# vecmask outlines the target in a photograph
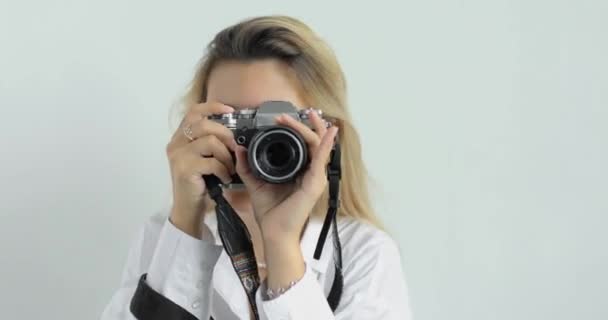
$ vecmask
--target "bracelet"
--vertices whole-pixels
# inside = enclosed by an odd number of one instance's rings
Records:
[[[271,289],[272,288],[267,288],[266,293],[268,300],[274,299],[278,297],[287,291],[300,281],[303,277],[297,280],[293,281],[292,280],[286,288],[279,288],[275,290]]]
[[[276,290],[274,290],[270,288],[267,289],[266,294],[269,300],[273,299],[283,294],[297,283],[297,281],[291,281],[289,284],[289,286],[285,288],[279,288]]]

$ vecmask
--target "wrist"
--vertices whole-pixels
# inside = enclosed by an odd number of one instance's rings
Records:
[[[201,221],[203,214],[201,213],[189,214],[176,208],[172,209],[169,217],[169,221],[178,229],[187,234],[197,239],[202,239]]]
[[[297,276],[297,279],[291,280],[287,286],[279,286],[275,280],[269,280],[268,278],[265,280],[266,284],[266,291],[262,293],[265,300],[271,300],[276,298],[284,293],[290,289],[294,286],[301,280],[302,280],[306,271],[306,264],[304,264],[304,272],[299,276]]]
[[[262,237],[265,242],[274,243],[283,243],[288,242],[295,243],[299,244],[301,235],[303,230],[307,223],[307,220],[302,223],[293,220],[285,222],[278,221],[273,221],[269,219],[265,219],[267,221],[259,222],[258,223]]]
[[[303,255],[299,243],[290,241],[278,242],[264,241],[264,250],[267,272],[267,287],[273,290],[288,287],[294,281],[300,280],[305,272],[305,264]]]
[[[268,246],[272,247],[277,246],[293,246],[297,244],[299,245],[299,236],[297,233],[283,230],[276,228],[260,227],[261,236],[265,247]]]

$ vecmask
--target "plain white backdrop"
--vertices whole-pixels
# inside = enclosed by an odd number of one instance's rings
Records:
[[[335,50],[347,76],[352,110],[363,141],[365,159],[375,182],[373,189],[376,207],[401,249],[415,320],[608,319],[606,296],[608,289],[608,218],[608,1],[484,1],[480,0],[392,1],[127,1],[2,1],[0,5],[0,192],[0,319],[97,319],[119,282],[128,247],[141,223],[168,203],[171,188],[164,148],[172,132],[168,113],[188,82],[208,40],[221,29],[246,17],[278,13],[296,16],[314,28]]]

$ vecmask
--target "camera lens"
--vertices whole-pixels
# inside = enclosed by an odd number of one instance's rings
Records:
[[[288,166],[291,161],[295,158],[295,150],[286,143],[282,141],[278,141],[273,143],[268,144],[266,148],[262,154],[269,165],[277,169]]]
[[[250,147],[248,151],[248,160],[253,173],[260,178],[271,183],[283,183],[293,180],[296,176],[303,168],[307,160],[307,149],[303,138],[296,132],[291,129],[283,127],[271,127],[257,133],[252,139]]]

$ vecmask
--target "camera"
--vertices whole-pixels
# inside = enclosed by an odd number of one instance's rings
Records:
[[[275,117],[282,114],[287,114],[310,128],[313,128],[309,120],[309,112],[315,112],[323,118],[322,111],[310,108],[299,110],[289,102],[283,101],[266,101],[257,108],[242,109],[232,113],[212,115],[208,118],[224,125],[233,132],[236,142],[247,149],[247,161],[254,175],[259,178],[269,183],[278,184],[294,181],[308,166],[310,161],[308,147],[302,136],[294,130],[288,127],[276,124]],[[236,174],[232,178],[232,182],[223,187],[230,188],[238,188],[243,186],[241,178]],[[324,119],[326,126],[331,126],[331,122]],[[233,154],[234,162],[237,159]]]

